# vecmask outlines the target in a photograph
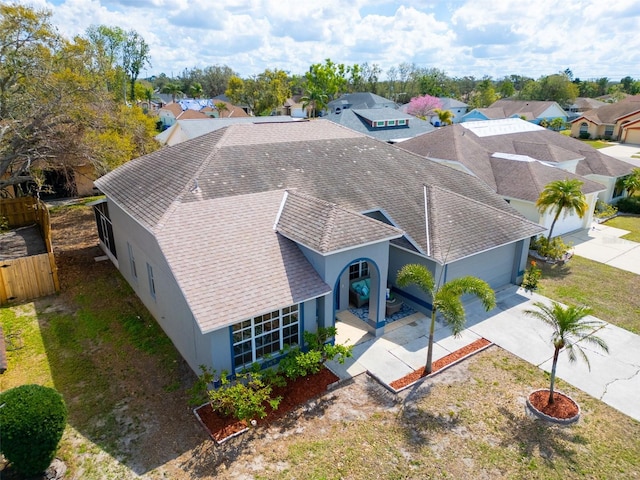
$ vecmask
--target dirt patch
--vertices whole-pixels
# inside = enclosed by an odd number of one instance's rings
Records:
[[[529,399],[532,406],[540,412],[556,419],[564,420],[574,418],[579,412],[578,405],[570,398],[558,392],[554,392],[553,399],[553,403],[549,403],[549,390],[539,390],[530,394]]]
[[[14,229],[0,234],[0,260],[7,260],[47,253],[46,245],[37,225],[31,225]]]

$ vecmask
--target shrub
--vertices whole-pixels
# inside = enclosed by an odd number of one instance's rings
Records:
[[[579,138],[582,139],[586,139],[584,140],[590,139],[590,133],[588,132],[580,132],[579,134]]]
[[[15,470],[25,476],[32,476],[42,472],[48,468],[54,458],[58,445],[64,431],[67,415],[67,408],[61,395],[54,389],[38,385],[23,385],[6,391],[0,395],[0,405],[5,404],[0,410],[1,452],[9,461]]]
[[[618,210],[616,206],[606,203],[598,199],[595,206],[594,213],[597,218],[609,218],[615,216]]]
[[[530,292],[537,289],[539,281],[542,275],[542,271],[537,265],[535,261],[531,261],[530,266],[526,269],[521,286],[527,291]]]
[[[624,197],[619,200],[616,204],[619,212],[636,214],[640,214],[640,197]]]
[[[531,244],[531,250],[537,250],[539,255],[553,261],[563,260],[571,248],[571,245],[565,244],[561,237],[559,236],[552,238],[550,242],[546,237],[542,236],[534,240]]]
[[[328,360],[336,360],[342,364],[346,358],[351,357],[351,353],[352,347],[327,343],[330,338],[335,337],[337,331],[335,327],[330,327],[326,328],[319,328],[316,333],[304,332],[304,338],[307,349],[306,353],[298,347],[294,347],[289,350],[286,355],[279,363],[278,370],[289,379],[293,379],[317,373],[319,372],[324,362]]]

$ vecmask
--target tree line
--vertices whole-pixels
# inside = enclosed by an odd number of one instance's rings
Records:
[[[169,78],[164,74],[148,79],[156,91],[188,96],[212,98],[226,94],[232,102],[249,106],[256,115],[267,115],[283,104],[286,99],[296,95],[315,111],[320,111],[330,101],[345,93],[370,92],[392,100],[400,104],[407,103],[413,98],[425,95],[458,99],[473,108],[487,107],[500,98],[555,101],[564,107],[569,105],[578,97],[595,97],[610,95],[610,101],[620,100],[626,94],[635,95],[640,93],[640,80],[627,75],[617,83],[606,77],[584,80],[575,77],[570,69],[536,78],[513,74],[497,79],[488,76],[477,78],[473,76],[451,77],[445,71],[432,67],[420,67],[413,63],[401,63],[384,72],[379,65],[367,63],[348,65],[327,59],[322,63],[311,64],[306,74],[299,75],[276,69],[268,69],[259,74],[243,78],[229,66],[211,66],[204,68],[186,69],[175,78]]]

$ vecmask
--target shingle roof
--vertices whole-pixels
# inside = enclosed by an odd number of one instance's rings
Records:
[[[495,154],[519,155],[554,164],[574,160],[578,161],[576,172],[579,176],[596,175],[619,177],[630,173],[633,166],[609,156],[605,155],[577,140],[540,127],[531,129],[528,122],[518,119],[505,121],[513,123],[520,122],[526,127],[524,132],[506,133],[501,132],[514,132],[501,119],[502,128],[491,129],[492,121],[480,122],[469,122],[475,124],[489,124],[486,128],[478,128],[482,136],[475,135],[473,128],[469,129],[467,124],[458,124],[442,128],[434,132],[414,138],[402,143],[400,147],[438,161],[456,162],[462,165],[501,195],[527,200],[533,200],[533,185],[527,185],[525,178],[533,173],[512,163],[507,169],[507,165],[490,157]],[[566,171],[557,169],[546,169],[536,166],[529,166],[536,170],[544,181],[563,180]],[[597,185],[585,178],[581,178],[587,191],[597,191]],[[484,135],[489,131],[496,131],[495,135]]]
[[[500,99],[488,107],[502,109],[506,118],[515,115],[531,115],[533,119],[538,117],[544,113],[549,107],[556,106],[560,109],[562,108],[554,101],[536,101],[526,100],[522,101],[518,100],[514,100]]]
[[[187,203],[178,203],[157,234],[158,241],[173,275],[182,291],[201,330],[205,333],[233,324],[250,317],[326,294],[330,289],[311,266],[295,243],[275,232],[273,227],[284,193],[281,189],[262,193],[210,199]]]
[[[435,127],[429,122],[407,114],[395,109],[385,108],[379,108],[377,109],[346,109],[337,114],[331,113],[323,117],[328,120],[360,133],[367,135],[386,142],[395,142],[402,141],[435,130]],[[398,119],[408,119],[408,124],[403,126],[381,127],[371,127],[370,120],[396,120]]]
[[[357,246],[375,243],[402,237],[402,231],[391,226],[356,212],[351,211],[338,205],[290,190],[283,204],[282,211],[276,226],[276,231],[300,244],[322,254],[334,252]]]
[[[479,211],[467,210],[466,216],[475,220],[456,222],[450,225],[447,234],[459,237],[460,246],[447,257],[448,262],[477,252],[479,239],[493,239],[493,232],[499,225],[495,211],[501,211],[513,220],[510,227],[501,227],[505,239],[518,240],[532,229],[542,231],[540,227],[522,218],[484,183],[474,177],[339,126],[324,120],[283,124],[236,125],[133,160],[96,181],[96,185],[114,201],[152,231],[161,231],[176,205],[202,202],[213,198],[232,197],[283,189],[298,189],[308,195],[356,212],[361,212],[383,209],[421,250],[425,251],[427,241],[423,185],[438,185],[472,200]],[[483,247],[491,248],[491,240],[482,240]],[[436,261],[443,262],[445,257],[433,256]]]
[[[526,157],[495,154],[490,158],[493,169],[497,186],[497,193],[505,197],[514,198],[535,202],[547,184],[553,181],[568,179],[576,179],[583,182],[581,189],[585,194],[603,191],[606,187],[596,182],[584,178],[551,165],[546,165],[539,161]]]
[[[640,95],[629,96],[618,102],[611,104],[606,104],[597,108],[584,112],[577,118],[571,121],[572,123],[585,118],[597,124],[615,124],[618,118],[634,112],[640,112]]]
[[[456,192],[435,184],[424,185],[428,220],[428,238],[426,244],[429,256],[442,259],[447,263],[469,256],[471,252],[477,253],[514,242],[514,226],[517,226],[519,240],[540,234],[543,229],[535,223],[524,220],[518,213],[488,205],[466,196],[461,192]],[[470,232],[483,230],[482,236],[471,234],[466,237],[461,236],[458,228],[459,224],[465,224]],[[485,229],[482,224],[491,217],[491,229]]]
[[[338,98],[329,102],[327,106],[332,110],[337,107],[342,107],[346,105],[350,105],[350,108],[359,109],[391,108],[394,109],[398,106],[393,101],[369,92],[357,92],[355,93],[345,94]]]

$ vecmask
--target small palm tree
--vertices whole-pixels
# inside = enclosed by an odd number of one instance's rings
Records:
[[[558,357],[560,352],[563,348],[567,350],[570,362],[575,362],[577,351],[591,369],[587,356],[578,343],[585,342],[596,346],[608,353],[608,347],[604,340],[593,334],[601,324],[596,320],[585,320],[584,318],[592,313],[591,308],[584,306],[565,306],[553,301],[550,306],[542,302],[535,302],[534,306],[539,310],[525,310],[525,314],[538,319],[552,327],[553,331],[551,338],[554,350],[550,382],[550,393],[548,403],[554,403],[553,397]]]
[[[581,190],[583,182],[577,179],[566,179],[554,181],[546,185],[536,202],[536,206],[542,215],[548,210],[556,210],[549,232],[547,239],[550,240],[552,235],[553,229],[559,217],[564,209],[565,215],[574,212],[581,218],[586,214],[588,207],[585,197]]]
[[[438,109],[433,109],[435,110],[433,112],[437,115],[441,125],[451,125],[453,122],[453,118],[455,115],[449,110]]]
[[[397,284],[402,288],[414,284],[432,297],[432,307],[426,366],[425,370],[427,375],[432,372],[432,359],[435,327],[437,311],[441,312],[446,322],[450,327],[455,337],[461,334],[465,324],[465,313],[463,304],[460,297],[465,294],[472,294],[479,297],[486,311],[493,309],[496,303],[494,292],[486,282],[476,277],[468,276],[453,279],[441,286],[437,285],[430,271],[422,264],[407,264],[399,272],[397,276]]]
[[[623,188],[627,191],[628,196],[633,196],[636,192],[640,191],[640,168],[633,168],[632,173],[623,179],[622,184]]]
[[[328,95],[319,89],[314,87],[307,90],[306,95],[301,98],[302,102],[303,109],[306,110],[311,106],[311,117],[315,117],[318,111],[322,110],[326,107],[328,100]]]
[[[183,93],[179,84],[175,83],[167,83],[164,87],[162,91],[164,92],[162,93],[167,93],[172,95],[172,100],[175,104],[176,98],[177,96]]]
[[[217,101],[214,105],[216,109],[217,109],[219,113],[219,117],[222,118],[223,116],[223,112],[225,111],[229,111],[229,110],[226,103],[222,101],[218,102]]]

